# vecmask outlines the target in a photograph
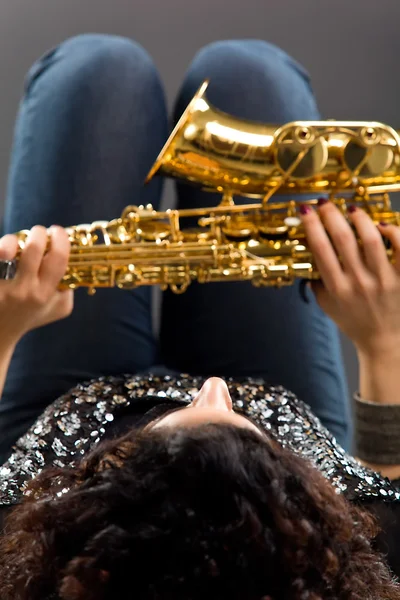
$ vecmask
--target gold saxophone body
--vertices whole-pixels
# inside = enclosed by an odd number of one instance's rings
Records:
[[[67,271],[60,287],[87,287],[92,294],[99,287],[132,288],[143,285],[160,285],[163,290],[169,288],[178,293],[184,292],[192,281],[203,283],[215,281],[250,281],[257,286],[279,286],[292,284],[296,278],[317,279],[317,274],[298,214],[299,203],[316,204],[319,196],[326,195],[346,214],[349,203],[363,207],[375,222],[400,224],[400,214],[392,210],[388,192],[400,190],[400,136],[396,130],[379,122],[299,121],[281,125],[267,125],[235,118],[214,108],[206,99],[206,81],[192,100],[160,154],[146,181],[159,174],[180,179],[221,195],[221,203],[208,208],[156,211],[150,206],[127,206],[120,218],[109,221],[99,221],[67,228],[71,244],[71,253]],[[25,229],[17,234],[21,250],[28,234]],[[238,203],[238,197],[247,198],[246,203]],[[283,194],[283,199],[273,197]]]

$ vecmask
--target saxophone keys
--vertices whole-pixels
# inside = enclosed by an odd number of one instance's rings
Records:
[[[170,237],[171,233],[171,228],[168,223],[164,222],[148,221],[138,222],[138,226],[136,232],[140,237],[144,241],[154,242],[158,240],[164,240]]]
[[[87,224],[82,224],[70,227],[66,227],[65,230],[68,236],[72,246],[81,246],[79,247],[87,246],[91,244],[91,236],[90,231],[91,225]]]
[[[237,241],[245,241],[249,239],[254,236],[258,232],[253,222],[248,220],[242,219],[232,219],[222,226],[222,231],[228,240]]]
[[[300,226],[301,225],[301,221],[298,217],[294,216],[289,216],[291,217],[286,217],[284,220],[285,225],[289,228],[293,228],[294,227],[296,228]]]
[[[259,234],[263,239],[267,239],[272,241],[285,239],[288,233],[288,226],[284,224],[270,224],[266,225],[259,225]]]
[[[251,216],[243,214],[229,214],[227,215],[223,215],[224,218],[220,224],[222,232],[227,239],[233,241],[246,241],[257,236],[257,228],[255,223]]]
[[[210,232],[208,231],[201,230],[198,228],[187,228],[183,230],[183,242],[195,242],[204,243],[208,241],[210,237]]]
[[[123,289],[132,289],[138,286],[141,282],[143,278],[142,276],[142,272],[133,265],[131,264],[126,267],[119,268],[115,275],[115,283],[118,288]]]
[[[16,234],[18,242],[18,245],[21,251],[24,247],[30,232],[30,230],[21,230]]]

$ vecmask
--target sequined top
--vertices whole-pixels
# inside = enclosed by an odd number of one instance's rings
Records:
[[[104,439],[114,423],[123,417],[134,404],[147,398],[172,403],[190,403],[200,389],[204,379],[183,375],[178,378],[170,376],[127,376],[105,377],[84,384],[80,384],[49,406],[28,432],[17,442],[9,459],[0,469],[0,506],[10,506],[19,502],[28,482],[47,466],[59,466],[72,465]],[[254,419],[280,444],[311,462],[332,484],[338,493],[344,493],[349,500],[362,502],[375,499],[387,503],[398,503],[400,499],[400,489],[393,483],[361,465],[341,448],[332,436],[314,415],[308,406],[283,387],[266,385],[261,380],[247,379],[242,382],[227,380],[235,410]]]
[[[127,430],[154,419],[154,411],[162,414],[171,408],[190,403],[201,387],[205,379],[183,375],[179,377],[165,376],[127,376],[105,377],[79,385],[50,405],[26,434],[18,440],[9,459],[0,469],[0,524],[11,509],[27,492],[27,483],[47,466],[62,467],[75,464],[102,440],[120,434],[122,423]],[[363,467],[342,449],[305,403],[282,387],[265,385],[261,380],[247,379],[242,381],[227,380],[235,410],[252,418],[283,446],[312,463],[331,483],[339,494],[344,494],[348,500],[362,505],[376,516],[382,529],[375,546],[383,552],[393,573],[400,578],[400,486]],[[58,495],[68,494],[69,489],[59,489]]]

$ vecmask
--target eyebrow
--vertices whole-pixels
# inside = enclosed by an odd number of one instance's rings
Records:
[[[189,407],[188,406],[182,406],[166,411],[165,413],[148,423],[144,429],[150,428],[159,422],[166,417],[174,413]],[[254,425],[262,434],[266,436],[266,430],[256,421],[252,418],[248,416],[238,412],[233,411]]]

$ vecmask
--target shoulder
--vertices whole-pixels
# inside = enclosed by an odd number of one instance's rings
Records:
[[[114,420],[114,416],[119,406],[129,404],[129,399],[124,386],[127,377],[105,377],[79,384],[47,407],[28,432],[17,441],[9,458],[0,469],[0,505],[16,504],[20,499],[28,482],[48,466],[64,467],[67,463],[70,467],[99,442],[105,433],[107,425]]]
[[[54,402],[44,411],[27,433],[18,440],[9,459],[0,469],[0,506],[15,504],[19,502],[30,480],[37,476],[44,468],[52,466],[57,467],[73,466],[89,452],[101,441],[112,424],[132,404],[152,398],[162,402],[166,400],[189,403],[195,396],[203,383],[204,378],[195,378],[185,375],[174,377],[167,375],[150,375],[127,375],[103,377],[79,384]]]
[[[280,386],[270,386],[256,380],[250,380],[246,383],[232,383],[232,396],[235,407],[254,419],[281,445],[310,462],[332,483],[338,493],[342,493],[351,501],[363,502],[375,499],[384,502],[400,502],[400,490],[395,483],[364,467],[353,457],[346,453],[333,436],[321,423],[307,404],[298,399],[294,394]]]

